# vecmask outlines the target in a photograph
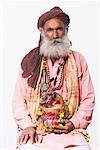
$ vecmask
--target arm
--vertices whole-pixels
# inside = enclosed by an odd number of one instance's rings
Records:
[[[13,96],[13,103],[12,101],[13,113],[14,117],[17,124],[20,129],[24,130],[26,127],[33,126],[33,124],[28,111],[27,108],[25,99],[24,99],[26,95],[27,81],[27,79],[26,78],[22,78],[22,70],[20,67],[18,77],[16,84],[16,85]]]
[[[79,65],[80,64],[80,67],[78,68],[81,68],[81,74],[79,76],[79,80],[80,96],[80,100],[78,110],[75,114],[70,120],[73,124],[74,124],[75,128],[87,128],[87,127],[91,122],[94,106],[94,103],[95,99],[93,87],[91,79],[88,68],[87,64],[83,56],[81,54],[79,58],[80,59],[80,63],[78,62],[77,63],[78,67]],[[78,61],[78,58],[77,60]]]
[[[75,52],[76,64],[77,62],[78,70],[79,85],[80,91],[80,96],[78,110],[69,121],[67,119],[65,122],[65,126],[56,126],[54,130],[55,133],[68,133],[76,128],[84,128],[82,129],[88,128],[86,127],[90,124],[92,117],[92,115],[94,107],[94,100],[95,100],[94,96],[94,92],[92,83],[89,72],[87,64],[83,56],[78,53]]]
[[[13,106],[13,114],[17,125],[19,129],[23,130],[23,131],[20,135],[17,141],[18,146],[20,144],[27,143],[27,142],[30,138],[31,143],[32,143],[36,142],[37,138],[36,129],[35,131],[35,126],[32,122],[29,112],[28,112],[26,103],[25,99],[26,95],[27,83],[27,79],[23,78],[22,77],[22,70],[20,67],[18,78],[17,80],[15,89],[13,97],[13,101],[12,104],[13,102],[12,108]]]

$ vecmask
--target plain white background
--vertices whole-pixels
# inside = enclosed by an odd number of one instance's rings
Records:
[[[96,96],[96,103],[92,122],[87,129],[90,135],[90,142],[92,150],[100,150],[99,143],[99,114],[99,69],[99,33],[98,35],[99,29],[99,3],[96,1],[81,1],[72,0],[74,1],[68,0],[38,0],[28,1],[22,0],[10,1],[4,0],[6,1],[0,1],[0,66],[0,123],[0,150],[11,150],[16,141],[16,126],[12,114],[12,97],[14,89],[18,71],[19,66],[21,61],[25,54],[35,47],[37,46],[39,38],[39,32],[37,28],[37,24],[38,18],[41,14],[55,6],[60,6],[65,12],[69,14],[71,21],[69,29],[69,37],[73,44],[72,49],[81,52],[85,57],[88,64],[91,76],[93,83]]]

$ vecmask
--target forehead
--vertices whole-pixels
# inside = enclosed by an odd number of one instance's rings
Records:
[[[44,28],[50,28],[63,27],[64,25],[64,24],[60,19],[54,18],[49,20],[44,24]]]

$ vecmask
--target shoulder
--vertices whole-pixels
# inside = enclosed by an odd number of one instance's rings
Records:
[[[80,58],[80,59],[84,58],[84,57],[82,53],[77,51],[71,50],[71,51],[73,54],[75,58]]]
[[[81,63],[86,62],[85,58],[82,53],[81,53],[77,51],[71,50],[74,56],[76,63],[80,63],[79,62]]]
[[[88,66],[84,56],[82,56],[84,55],[79,52],[71,50],[74,56],[77,66],[79,72],[83,72],[87,70]]]

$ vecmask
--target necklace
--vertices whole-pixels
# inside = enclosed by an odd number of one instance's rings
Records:
[[[49,69],[48,62],[49,61],[45,60],[45,64],[44,67],[45,65],[45,70],[48,82],[47,81],[48,90],[52,91],[50,90],[54,91],[57,90],[61,90],[60,89],[63,83],[64,73],[63,74],[64,70],[65,61],[61,58],[60,60],[59,58],[59,63],[58,61],[59,65],[59,68],[58,66],[56,77],[52,77],[50,80],[50,73]],[[58,85],[56,85],[57,83],[58,75],[60,75],[60,77]],[[54,82],[53,83],[53,84],[50,83]]]

